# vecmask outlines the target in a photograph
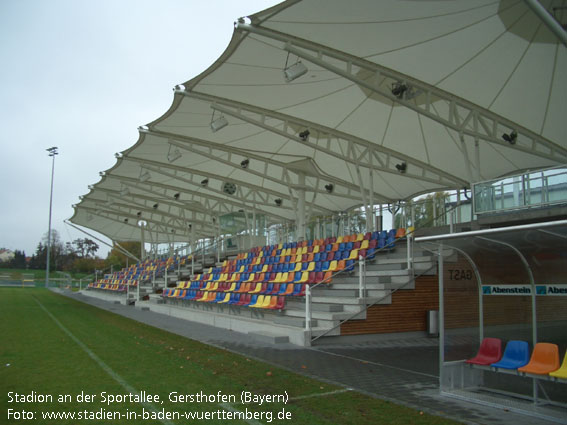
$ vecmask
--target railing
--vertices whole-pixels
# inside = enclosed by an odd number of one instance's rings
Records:
[[[547,206],[567,203],[567,169],[563,166],[533,172],[520,174],[502,179],[497,179],[473,185],[473,197],[474,213],[478,215]]]
[[[305,329],[309,336],[310,341],[312,342],[328,334],[345,323],[361,315],[373,306],[379,303],[399,290],[404,288],[418,278],[428,273],[438,266],[434,263],[432,266],[416,275],[413,271],[414,234],[417,229],[414,228],[403,237],[396,240],[398,242],[405,239],[406,243],[407,257],[406,255],[407,269],[410,274],[408,281],[404,283],[382,297],[369,304],[366,304],[364,308],[348,317],[324,332],[314,337],[311,334],[312,330],[311,325],[311,291],[325,282],[319,282],[313,285],[306,285]],[[359,299],[366,299],[366,259],[360,256],[357,262],[359,269]],[[454,217],[456,209],[461,205],[457,202],[443,212],[444,219],[446,220],[450,217]],[[374,258],[384,251],[389,249],[387,245],[383,248],[376,250]],[[425,228],[434,221],[438,219],[438,217],[429,218],[429,222],[423,224]],[[348,270],[344,269],[332,275],[332,278]]]

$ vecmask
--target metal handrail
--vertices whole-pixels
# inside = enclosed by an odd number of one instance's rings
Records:
[[[364,309],[350,316],[346,319],[339,321],[339,323],[321,334],[314,337],[310,337],[311,342],[312,342],[326,335],[343,324],[367,311],[368,309],[395,293],[399,290],[405,288],[410,283],[414,281],[418,278],[424,275],[436,267],[435,264],[426,270],[416,275],[411,276],[409,280],[399,287],[370,304],[366,305]],[[414,228],[413,230],[407,233],[403,238],[399,238],[398,241],[405,239],[408,245],[408,249],[410,249],[410,244],[417,229]],[[306,298],[306,328],[307,328],[308,321],[310,325],[310,318],[307,317],[307,312],[310,311],[310,306],[307,306],[311,301],[310,296]],[[445,211],[444,215],[452,214],[459,205],[456,205]],[[311,290],[320,285],[325,281],[310,286],[308,293],[310,294]],[[375,251],[375,255],[387,249],[386,245],[385,247]],[[347,269],[344,269],[333,275],[332,277],[345,271]],[[355,262],[355,264],[361,261],[365,261],[365,259],[360,259]],[[428,223],[434,222],[435,218],[432,218]],[[309,327],[308,331],[312,331]],[[408,266],[408,270],[411,270]],[[365,279],[366,276],[362,277]]]

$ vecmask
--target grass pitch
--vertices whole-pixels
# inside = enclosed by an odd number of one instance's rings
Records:
[[[215,424],[258,424],[275,423],[298,424],[448,424],[453,422],[324,383],[157,329],[38,288],[0,288],[0,423],[69,424],[185,424],[195,422]]]

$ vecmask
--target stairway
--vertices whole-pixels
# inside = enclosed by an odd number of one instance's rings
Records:
[[[374,259],[366,261],[366,277],[364,298],[359,298],[360,272],[357,265],[352,272],[344,272],[334,277],[331,283],[317,286],[312,289],[311,320],[311,334],[315,337],[320,335],[331,336],[340,335],[340,323],[345,320],[366,320],[366,309],[369,304],[391,304],[392,300],[391,293],[398,290],[410,290],[415,288],[415,276],[423,274],[436,274],[436,256],[426,251],[420,250],[414,250],[413,268],[408,271],[406,246],[403,242],[397,244],[396,250],[378,253]],[[305,297],[290,299],[286,304],[286,309],[273,321],[277,324],[305,328]]]

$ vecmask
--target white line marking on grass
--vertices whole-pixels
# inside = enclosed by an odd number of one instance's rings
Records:
[[[69,331],[58,319],[54,317],[40,301],[33,297],[34,299],[42,309],[55,323],[64,333],[68,336],[100,366],[105,372],[125,389],[129,392],[133,394],[139,395],[139,392],[137,391],[112,369],[99,357],[82,342]],[[152,403],[142,403],[142,405],[155,413],[159,412]],[[173,425],[173,423],[165,419],[159,421],[162,423],[168,425]]]
[[[331,352],[327,351],[321,349],[311,348],[313,351],[317,351],[335,356],[358,361],[362,363],[371,364],[371,365],[380,366],[393,369],[402,371],[414,374],[425,376],[436,379],[439,379],[439,376],[429,374],[425,373],[398,367],[380,363],[366,360],[346,355]]]
[[[290,401],[308,399],[308,398],[323,397],[331,395],[339,394],[351,391],[353,391],[353,389],[349,388],[344,388],[346,389],[342,389],[328,392],[320,393],[316,393],[300,396],[290,398]]]

